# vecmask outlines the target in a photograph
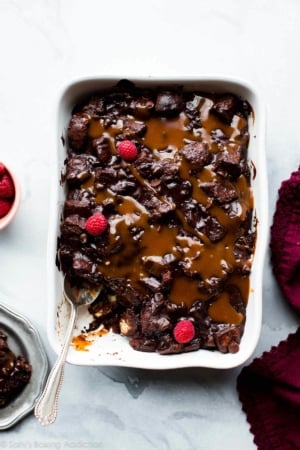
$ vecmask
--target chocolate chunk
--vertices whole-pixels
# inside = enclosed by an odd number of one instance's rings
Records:
[[[92,96],[89,100],[87,104],[83,105],[82,109],[82,113],[84,113],[88,116],[95,119],[100,117],[105,111],[104,101],[104,97],[100,96]]]
[[[159,292],[160,290],[160,282],[154,277],[146,277],[148,278],[143,278],[139,281],[150,290],[153,292]]]
[[[204,338],[203,347],[210,350],[214,350],[216,349],[216,345],[214,337],[212,334],[206,334]]]
[[[222,278],[214,276],[199,281],[199,291],[203,294],[209,298],[210,298],[217,295],[223,290],[224,286],[224,279],[225,279],[228,272],[228,271],[224,270],[223,272],[223,276]]]
[[[152,178],[153,178],[153,160],[152,156],[149,152],[144,149],[139,153],[135,162],[134,161],[134,165],[137,170],[141,176],[148,180]]]
[[[101,319],[102,322],[106,321],[107,319],[112,313],[115,307],[115,303],[109,300],[108,294],[106,292],[106,298],[104,295],[100,295],[100,297],[90,305],[89,310],[90,313],[97,319]]]
[[[143,315],[141,315],[141,319],[142,333],[146,335],[149,333],[150,334],[160,334],[171,328],[171,324],[168,316],[162,314],[158,317],[152,316],[148,319],[150,320],[145,320]]]
[[[218,348],[221,353],[235,353],[239,350],[240,336],[240,331],[238,327],[229,325],[228,326],[220,327],[219,331],[215,332],[215,341]]]
[[[236,260],[240,261],[241,268],[240,269],[242,275],[249,275],[251,270],[251,265],[250,267],[249,261],[254,250],[256,239],[256,232],[249,231],[248,234],[246,231],[245,235],[241,236],[236,240],[233,251]]]
[[[105,106],[106,112],[109,116],[113,123],[116,123],[120,117],[124,116],[132,112],[132,104],[134,100],[133,93],[126,90],[124,91],[120,90],[119,92],[115,92],[109,93],[105,96]]]
[[[113,183],[120,178],[118,172],[112,167],[107,167],[103,168],[97,168],[95,171],[95,180],[96,182],[105,186],[107,185],[108,186]]]
[[[78,113],[73,115],[70,121],[68,129],[68,133],[69,143],[72,149],[79,151],[83,146],[87,138],[88,134],[88,128],[90,119],[88,115],[84,113]]]
[[[211,319],[208,315],[209,302],[207,301],[196,301],[192,306],[189,312],[189,313],[193,319],[194,318],[198,325],[202,328],[208,329],[211,323]]]
[[[213,106],[211,110],[211,112],[212,112],[218,116],[223,122],[229,125],[230,125],[233,117],[236,112],[237,112],[239,103],[238,104],[238,99],[234,96],[230,94],[229,94],[222,96]]]
[[[169,292],[170,289],[172,284],[173,278],[173,271],[164,269],[164,271],[161,275],[161,288],[163,292]]]
[[[204,206],[199,204],[195,202],[184,202],[182,206],[183,211],[187,220],[188,224],[195,228],[201,233],[205,235],[209,238],[211,242],[215,243],[221,240],[226,235],[226,231],[224,227],[220,224],[216,218],[208,214],[208,213]]]
[[[125,120],[123,124],[123,135],[124,139],[130,139],[143,136],[146,132],[147,128],[144,122],[140,122],[132,120]]]
[[[174,209],[174,205],[166,201],[163,201],[156,197],[152,192],[147,190],[148,191],[144,191],[143,196],[143,203],[147,210],[148,209],[152,216],[152,218],[156,220],[167,214]]]
[[[241,175],[243,169],[241,163],[241,155],[239,151],[230,152],[226,149],[216,155],[215,164],[214,162],[216,172],[220,175],[227,178],[234,180]]]
[[[74,254],[72,262],[72,276],[86,281],[92,284],[101,284],[102,278],[97,269],[97,264],[93,263],[88,257],[78,252]]]
[[[86,219],[82,217],[77,214],[72,214],[72,215],[65,217],[65,219],[62,224],[61,229],[63,234],[66,235],[71,234],[80,235],[85,229],[85,227]]]
[[[183,352],[188,352],[195,351],[202,347],[202,339],[198,337],[197,337],[187,344],[184,345]]]
[[[174,160],[169,158],[165,158],[157,161],[154,161],[150,168],[151,172],[151,176],[155,178],[159,178],[163,175],[166,177],[174,177],[178,174],[179,170],[179,168],[178,164]]]
[[[134,336],[138,328],[138,321],[136,316],[133,310],[131,309],[127,309],[121,316],[119,325],[121,334],[125,336]]]
[[[138,97],[138,98],[134,100],[132,106],[134,114],[139,118],[143,119],[147,119],[150,115],[155,105],[153,99],[149,97]]]
[[[64,209],[64,215],[65,217],[71,215],[77,215],[87,217],[92,214],[91,213],[91,205],[90,201],[86,198],[84,198],[80,200],[67,199],[65,202]]]
[[[202,127],[202,123],[200,117],[200,112],[201,96],[196,94],[192,94],[192,97],[188,96],[185,106],[185,113],[187,117],[190,121],[185,125],[188,130],[192,131],[200,129]]]
[[[74,253],[74,249],[77,250],[80,245],[78,240],[77,239],[78,244],[77,246],[69,245],[64,242],[61,241],[65,241],[65,237],[62,238],[64,239],[60,239],[61,243],[59,244],[60,246],[60,251],[57,255],[56,262],[57,267],[64,273],[68,271],[72,264],[73,255]]]
[[[111,190],[117,194],[122,195],[130,195],[136,190],[137,186],[135,182],[133,181],[125,180],[121,180],[116,183],[117,184],[112,184],[110,187]]]
[[[229,301],[230,303],[237,312],[243,314],[241,315],[245,315],[246,310],[246,306],[245,304],[239,288],[236,285],[232,284],[228,284],[226,287],[226,291],[228,292],[229,296]]]
[[[77,155],[79,156],[74,156],[70,158],[67,162],[66,167],[66,181],[72,185],[78,185],[88,178],[91,174],[92,165],[96,161],[92,156],[82,155]]]
[[[162,190],[165,195],[173,200],[176,205],[180,205],[183,201],[191,196],[192,190],[192,183],[188,180],[183,180],[179,178],[171,178],[171,180],[169,176],[163,176],[161,180],[163,186]]]
[[[223,184],[216,182],[207,182],[205,183],[201,183],[200,187],[205,191],[208,196],[213,198],[217,203],[222,204],[230,202],[235,199],[238,198],[238,194],[234,186],[228,183],[227,184]]]
[[[94,315],[95,318],[103,317],[112,312],[113,308],[116,306],[116,302],[111,300],[112,299],[108,290],[103,285],[96,300],[91,304],[89,305],[88,310],[90,314]]]
[[[224,131],[218,128],[219,129],[215,129],[211,130],[210,134],[211,136],[212,142],[214,142],[218,144],[223,144],[227,142],[228,142],[229,139],[228,138],[224,132]]]
[[[235,245],[236,250],[240,250],[242,252],[247,255],[247,259],[253,251],[255,246],[256,237],[256,233],[253,231],[249,230],[247,231],[246,231],[244,235],[241,236],[236,240]]]
[[[182,353],[184,350],[184,345],[178,343],[174,340],[170,334],[166,334],[162,336],[161,336],[158,347],[157,348],[157,352],[161,354],[162,355],[175,354]]]
[[[155,352],[157,344],[156,339],[152,339],[145,337],[139,337],[137,338],[132,338],[129,342],[132,348],[137,351],[148,352]]]
[[[154,256],[146,256],[144,257],[143,258],[143,262],[146,270],[149,274],[154,276],[155,277],[159,277],[165,268],[165,265],[162,257],[159,258]]]
[[[155,105],[155,110],[159,115],[166,116],[173,116],[177,115],[182,111],[183,107],[183,98],[181,93],[174,91],[162,91],[158,93]]]
[[[175,265],[176,261],[176,257],[172,254],[166,254],[162,257],[152,256],[145,256],[142,258],[146,271],[151,275],[157,278],[162,277],[162,283],[168,283],[172,278],[172,272],[169,270]]]
[[[75,187],[73,188],[69,187],[67,194],[67,200],[79,200],[77,201],[89,200],[90,198],[90,193],[84,189]]]
[[[185,145],[178,153],[182,154],[189,164],[192,170],[201,170],[207,165],[211,163],[212,159],[212,155],[209,149],[207,144],[202,142],[195,142]]]
[[[111,156],[111,152],[108,138],[104,136],[102,136],[99,138],[93,139],[92,144],[93,147],[96,155],[100,162],[103,166],[107,164],[110,160],[112,155]]]
[[[108,286],[110,290],[117,296],[118,303],[123,306],[124,305],[129,306],[136,305],[140,305],[145,295],[140,292],[127,282],[127,278],[117,278],[108,280]]]
[[[227,231],[218,221],[215,217],[209,215],[205,218],[203,226],[200,222],[197,226],[197,229],[208,237],[211,242],[214,243],[218,242],[223,239],[227,232]]]
[[[158,315],[156,311],[154,305],[154,301],[151,302],[147,302],[141,311],[140,320],[141,326],[141,330],[144,335],[150,337],[163,334],[167,330],[171,328],[171,324],[170,319],[166,313],[160,312]]]
[[[87,259],[84,255],[76,254],[75,255],[73,261],[73,268],[75,272],[85,274],[83,273],[88,273],[93,271],[96,269],[93,267],[93,263]]]

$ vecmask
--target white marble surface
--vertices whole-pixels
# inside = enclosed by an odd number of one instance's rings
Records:
[[[56,359],[47,342],[46,329],[46,244],[51,173],[53,165],[55,126],[53,117],[59,92],[70,79],[90,75],[169,75],[227,74],[246,79],[262,93],[267,109],[267,153],[270,197],[269,216],[271,222],[279,184],[299,165],[300,147],[299,120],[300,78],[300,3],[296,0],[258,0],[172,1],[150,0],[146,1],[48,0],[0,0],[0,121],[1,135],[0,158],[15,168],[20,179],[22,190],[21,208],[13,224],[0,234],[0,293],[8,299],[10,306],[27,316],[39,330],[51,364]],[[67,365],[57,421],[49,427],[42,427],[31,414],[13,428],[0,434],[0,448],[30,448],[132,450],[221,450],[254,450],[253,438],[238,400],[235,385],[240,368],[226,371],[191,369],[167,372],[147,372],[125,369],[76,367]],[[297,327],[298,319],[284,302],[271,273],[267,254],[264,275],[263,325],[256,355],[276,344]]]

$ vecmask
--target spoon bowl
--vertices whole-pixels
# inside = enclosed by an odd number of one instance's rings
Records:
[[[58,399],[63,379],[64,367],[74,327],[76,322],[77,313],[79,307],[90,304],[97,298],[101,291],[101,287],[95,288],[88,286],[84,286],[80,287],[73,285],[66,276],[64,279],[64,297],[70,306],[70,315],[67,329],[64,337],[64,341],[59,355],[48,377],[44,390],[36,404],[34,411],[35,415],[42,425],[49,425],[55,421],[57,414]]]
[[[79,287],[71,284],[68,278],[66,276],[64,279],[64,295],[67,300],[76,307],[84,305],[88,305],[94,301],[98,296],[102,288],[94,288],[90,286],[84,287]]]

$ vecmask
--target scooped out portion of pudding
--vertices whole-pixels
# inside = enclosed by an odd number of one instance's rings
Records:
[[[57,266],[76,285],[86,284],[103,286],[100,295],[89,308],[94,319],[88,328],[92,330],[102,326],[129,338],[130,345],[137,350],[168,354],[186,352],[201,348],[234,353],[238,351],[244,328],[249,290],[249,280],[255,247],[256,235],[253,194],[251,187],[251,168],[247,158],[249,139],[249,121],[253,113],[250,104],[230,93],[222,94],[186,91],[183,87],[140,88],[123,79],[110,90],[94,93],[77,105],[71,114],[66,142],[67,154],[62,176],[67,192],[61,219],[61,228],[57,249]]]

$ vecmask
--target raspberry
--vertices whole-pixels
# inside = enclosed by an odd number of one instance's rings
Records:
[[[14,185],[12,180],[9,174],[4,174],[2,177],[1,181],[0,179],[0,198],[8,198],[13,197],[14,193]]]
[[[11,207],[11,203],[7,200],[3,199],[0,199],[0,218],[4,217],[9,211]]]
[[[138,151],[136,145],[132,142],[128,140],[123,140],[125,141],[121,141],[117,148],[118,153],[121,157],[123,159],[126,161],[132,161],[136,159]]]
[[[102,234],[106,229],[108,224],[106,217],[101,213],[96,213],[88,218],[85,224],[85,228],[88,233],[93,236],[98,236]]]
[[[195,329],[193,324],[190,320],[184,319],[185,320],[180,320],[176,325],[173,331],[173,335],[175,339],[178,343],[183,344],[190,342],[194,338],[195,334]]]
[[[4,164],[0,162],[0,178],[3,176],[6,170],[5,166],[3,165]]]

